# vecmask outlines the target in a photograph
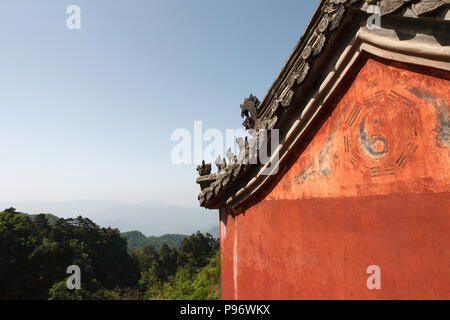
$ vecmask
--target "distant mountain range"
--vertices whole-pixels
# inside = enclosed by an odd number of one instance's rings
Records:
[[[203,232],[206,232],[219,225],[219,220],[217,212],[207,210],[200,208],[181,207],[169,205],[164,205],[148,203],[142,203],[136,204],[117,201],[75,201],[71,202],[6,202],[0,203],[0,210],[11,207],[15,207],[17,211],[30,213],[31,214],[46,213],[50,212],[57,216],[67,218],[80,216],[87,217],[102,227],[109,227],[116,228],[124,232],[138,230],[146,235],[150,235],[159,236],[167,234],[191,234],[199,230]]]

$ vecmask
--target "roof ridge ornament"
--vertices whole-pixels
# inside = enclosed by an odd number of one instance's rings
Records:
[[[218,157],[215,162],[215,163],[217,167],[219,172],[223,170],[227,167],[227,164],[225,158],[222,159],[219,155]]]
[[[203,160],[201,165],[198,166],[197,169],[198,172],[200,177],[203,176],[212,174],[211,173],[211,164],[205,164],[205,161]]]
[[[240,105],[241,109],[241,116],[242,118],[246,118],[242,124],[246,129],[246,130],[253,129],[255,128],[256,122],[258,118],[258,109],[260,105],[260,102],[258,98],[252,94],[250,94],[249,98],[244,98],[244,103]]]

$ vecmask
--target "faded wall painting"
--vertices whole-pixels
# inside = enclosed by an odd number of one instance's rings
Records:
[[[358,196],[397,193],[443,192],[448,191],[450,182],[449,162],[450,152],[449,132],[450,118],[450,81],[425,75],[392,66],[387,66],[370,59],[359,73],[356,80],[325,124],[294,166],[285,176],[269,199],[312,198],[334,198],[344,196]]]

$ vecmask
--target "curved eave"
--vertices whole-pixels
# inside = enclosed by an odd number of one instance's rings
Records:
[[[413,5],[402,2],[395,7],[391,5],[383,8],[389,15],[383,17],[382,24],[383,28],[379,30],[370,30],[364,25],[368,15],[360,9],[366,5],[361,1],[327,0],[320,2],[319,6],[295,49],[261,103],[261,117],[266,116],[270,111],[272,104],[284,94],[294,67],[305,61],[311,65],[309,75],[301,85],[295,88],[295,95],[289,107],[281,116],[275,128],[280,130],[280,144],[271,158],[279,158],[276,175],[265,175],[268,165],[253,165],[248,167],[233,181],[205,203],[203,206],[210,209],[228,208],[232,211],[241,212],[264,197],[265,192],[278,182],[283,173],[289,168],[294,156],[308,140],[308,136],[313,135],[313,128],[337,101],[340,88],[350,81],[354,71],[358,69],[369,55],[385,59],[431,68],[446,72],[450,71],[450,39],[449,4],[441,3],[422,12],[423,17],[410,12],[415,4],[419,4],[423,1],[416,1]],[[321,30],[319,25],[326,15],[326,7],[330,2],[340,6],[345,6],[345,14],[333,30]],[[321,31],[326,36],[327,42],[315,57],[304,57],[305,49]],[[412,36],[407,40],[400,40],[398,34],[408,34]]]

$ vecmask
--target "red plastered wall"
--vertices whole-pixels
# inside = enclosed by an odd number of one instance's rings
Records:
[[[264,199],[241,214],[234,216],[222,209],[221,214],[222,299],[415,299],[450,298],[450,146],[449,141],[450,81],[404,68],[369,59],[362,68],[338,104],[293,165]],[[381,290],[368,290],[366,268],[375,264],[381,268]]]

